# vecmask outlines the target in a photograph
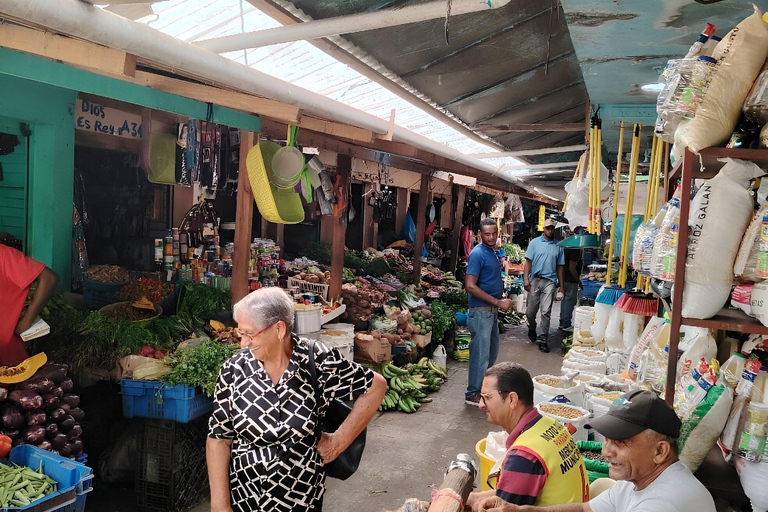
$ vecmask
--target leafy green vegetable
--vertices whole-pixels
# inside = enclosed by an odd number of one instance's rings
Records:
[[[513,263],[518,264],[523,262],[525,253],[518,244],[511,243],[507,243],[502,245],[505,255]]]
[[[360,270],[364,269],[367,265],[367,261],[359,256],[352,252],[345,252],[344,257],[344,266],[350,268],[354,270]]]
[[[366,270],[366,274],[378,278],[380,278],[391,271],[388,263],[384,259],[378,258],[379,259],[374,259],[367,265]]]
[[[163,381],[173,385],[182,384],[194,385],[201,388],[206,395],[212,396],[215,390],[215,386],[219,371],[222,365],[241,348],[236,345],[226,344],[213,341],[208,341],[192,349],[179,348],[164,359],[165,363],[172,367],[172,371],[163,377]]]
[[[437,300],[430,304],[432,316],[432,330],[435,339],[439,340],[443,338],[445,333],[455,325],[455,317],[454,312],[450,309],[448,305],[441,301]]]
[[[450,305],[456,305],[468,308],[468,293],[464,290],[450,289],[440,294],[440,300]]]
[[[231,293],[227,290],[216,289],[206,285],[200,284],[187,283],[184,288],[178,310],[178,315],[193,323],[195,327],[199,327],[207,323],[214,318],[219,311],[231,309]]]
[[[317,242],[309,245],[302,255],[307,258],[316,261],[321,264],[327,265],[331,265],[331,244],[327,242]]]
[[[402,291],[397,292],[396,297],[398,304],[401,308],[417,308],[419,299],[408,293],[404,290],[400,290]]]
[[[87,316],[80,328],[81,338],[71,346],[63,347],[63,351],[55,353],[57,362],[68,363],[72,369],[85,368],[105,368],[112,369],[119,358],[127,355],[139,353],[143,345],[148,344],[159,346],[168,346],[168,341],[162,343],[155,333],[133,322],[116,320],[107,317],[96,310]]]

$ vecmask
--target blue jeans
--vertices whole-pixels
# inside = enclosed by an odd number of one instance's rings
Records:
[[[565,294],[561,303],[559,327],[562,328],[568,328],[572,326],[572,320],[573,312],[578,300],[578,283],[564,282]]]
[[[469,308],[467,325],[471,335],[468,386],[465,394],[465,398],[471,398],[480,392],[485,372],[491,366],[495,363],[498,355],[499,347],[498,312],[496,310]]]

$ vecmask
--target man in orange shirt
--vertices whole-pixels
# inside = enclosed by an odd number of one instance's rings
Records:
[[[29,258],[16,249],[0,243],[0,366],[15,366],[28,357],[24,344],[19,334],[30,328],[36,318],[42,311],[53,293],[58,282],[58,275],[42,263]],[[38,287],[24,315],[20,318],[30,287],[35,280],[38,280]],[[0,233],[0,241],[4,238]]]

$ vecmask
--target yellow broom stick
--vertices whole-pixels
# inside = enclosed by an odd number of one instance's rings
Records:
[[[635,124],[633,128],[633,137],[630,166],[629,185],[625,211],[624,228],[622,236],[620,279],[619,283],[622,288],[626,285],[627,273],[627,261],[629,242],[633,209],[634,205],[634,195],[639,157],[641,128],[641,124]]]
[[[593,172],[595,148],[596,133],[593,126],[590,131],[589,163],[588,173],[589,193],[588,223],[587,231],[592,234],[592,213],[594,201],[593,194],[594,196],[593,176]]]
[[[601,180],[602,158],[602,131],[600,122],[598,119],[597,138],[597,153],[595,171],[596,205],[595,203],[595,234],[600,235],[602,232],[602,191]]]
[[[615,179],[614,198],[613,203],[612,220],[610,236],[610,242],[608,251],[608,265],[606,277],[606,286],[610,286],[611,282],[612,274],[613,248],[615,243],[615,228],[619,195],[621,168],[621,163],[623,150],[624,128],[624,121],[621,121],[620,128],[620,133],[616,174]]]

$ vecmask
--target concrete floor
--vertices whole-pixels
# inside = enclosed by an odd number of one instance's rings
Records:
[[[475,457],[475,444],[491,430],[500,429],[488,423],[484,411],[464,403],[464,393],[467,383],[468,363],[455,361],[449,355],[448,362],[449,379],[438,392],[431,394],[433,403],[424,404],[415,415],[396,412],[378,413],[369,425],[365,453],[358,471],[347,481],[328,480],[323,512],[378,512],[384,510],[397,510],[409,497],[429,501],[431,490],[441,483],[449,464],[458,453],[467,453]],[[552,352],[545,355],[527,340],[527,325],[518,326],[501,335],[499,361],[515,361],[524,366],[533,376],[541,374],[559,374],[562,360],[560,345],[563,335],[556,330],[559,316],[559,303],[554,303],[549,344]],[[210,512],[208,502],[195,507],[192,512]],[[479,489],[479,477],[474,485]]]

